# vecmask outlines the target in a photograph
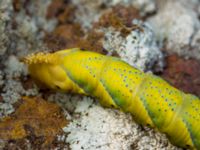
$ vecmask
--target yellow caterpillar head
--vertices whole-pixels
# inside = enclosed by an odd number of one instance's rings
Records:
[[[38,52],[40,53],[32,54],[28,55],[28,56],[21,59],[21,61],[28,65],[28,69],[30,74],[40,85],[44,86],[49,87],[52,89],[54,89],[62,91],[73,91],[78,89],[78,87],[70,80],[66,74],[66,73],[62,66],[63,60],[62,55],[61,55],[57,53],[50,53]],[[67,53],[70,51],[68,50],[63,50],[62,53]]]

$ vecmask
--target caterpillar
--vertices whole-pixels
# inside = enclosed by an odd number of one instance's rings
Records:
[[[135,121],[139,124],[157,129],[161,132],[166,134],[171,143],[180,147],[200,150],[200,102],[199,98],[193,95],[185,93],[173,87],[161,78],[150,73],[145,73],[131,66],[118,58],[110,56],[106,56],[93,52],[87,51],[83,51],[78,48],[63,50],[52,53],[39,53],[28,55],[21,60],[27,65],[31,76],[41,83],[49,88],[60,91],[88,95],[97,98],[102,105],[106,107],[110,107],[119,109],[125,112],[131,113]]]

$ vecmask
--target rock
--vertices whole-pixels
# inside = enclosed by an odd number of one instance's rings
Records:
[[[148,129],[142,130],[132,119],[131,114],[126,114],[117,110],[109,109],[104,108],[94,103],[92,99],[88,97],[84,97],[83,100],[79,100],[75,107],[76,107],[72,120],[69,125],[63,128],[63,130],[66,134],[66,136],[59,137],[60,140],[64,139],[66,143],[69,143],[69,148],[75,150],[81,149],[94,150],[108,150],[113,149],[118,150],[141,149],[167,149],[176,150],[179,149],[169,143],[165,136],[161,135],[160,133],[156,133],[152,130]]]
[[[154,65],[155,70],[158,71],[162,70],[164,65],[163,62],[163,56],[158,44],[157,45],[156,40],[153,32],[151,28],[148,23],[139,21],[134,19],[133,24],[138,27],[137,28],[133,30],[124,37],[120,32],[112,28],[109,28],[104,31],[105,33],[105,37],[103,43],[103,47],[111,54],[115,52],[121,57],[121,59],[125,61],[131,65],[141,70],[146,71],[152,69]]]
[[[165,43],[164,43],[166,51],[170,53],[176,53],[182,56],[193,57],[199,57],[200,55],[200,50],[194,50],[194,52],[189,51],[191,50],[190,44],[191,45],[192,40],[196,33],[200,28],[200,26],[197,14],[193,8],[194,7],[193,2],[185,0],[183,1],[176,1],[168,0],[170,1],[165,1],[161,2],[159,11],[158,12],[155,16],[149,19],[153,27],[158,39],[165,40]]]
[[[114,6],[119,5],[128,6],[132,6],[140,10],[140,14],[143,16],[147,15],[146,14],[154,12],[156,9],[156,5],[155,0],[102,0],[98,1],[82,0],[73,0],[72,3],[73,4],[77,7],[77,9],[75,13],[76,18],[75,18],[77,22],[81,24],[83,28],[87,31],[88,29],[92,28],[92,24],[98,20],[100,16]]]
[[[9,27],[8,22],[11,21],[11,17],[12,13],[13,10],[11,6],[12,6],[12,0],[1,0],[0,3],[0,56],[4,54],[8,48],[9,44],[10,44],[9,41],[9,35],[8,35],[9,33],[8,29]]]

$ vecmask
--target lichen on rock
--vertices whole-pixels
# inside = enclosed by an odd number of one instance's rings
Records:
[[[62,129],[67,123],[67,121],[63,115],[60,107],[59,107],[55,104],[45,101],[42,99],[37,97],[33,98],[24,97],[17,103],[21,103],[18,107],[16,111],[11,116],[5,117],[4,118],[0,120],[0,130],[5,132],[0,132],[0,139],[5,140],[19,140],[23,138],[27,138],[27,141],[29,136],[42,137],[43,137],[43,142],[41,143],[41,147],[44,147],[43,148],[49,144],[53,141],[57,134],[61,133]]]
[[[195,12],[194,5],[194,1],[182,0],[184,1],[174,1],[170,0],[168,1],[162,1],[160,5],[158,14],[148,19],[151,24],[153,27],[154,31],[156,34],[158,39],[162,39],[164,41],[165,49],[167,53],[176,53],[181,56],[190,57],[200,59],[199,55],[200,53],[199,49],[193,48],[192,47],[195,47],[194,43],[196,42],[191,43],[196,35],[200,29],[200,25],[197,13]],[[193,45],[191,48],[191,44],[193,44]]]
[[[140,9],[140,14],[143,16],[147,15],[146,14],[154,12],[156,9],[156,5],[155,0],[101,0],[97,1],[85,0],[73,0],[72,3],[73,4],[77,7],[77,10],[75,12],[75,20],[82,25],[83,29],[87,30],[86,31],[91,28],[92,28],[93,23],[97,22],[101,15],[106,12],[110,10],[113,7],[119,5],[127,7],[130,6],[137,8],[139,11]]]
[[[4,54],[5,54],[5,53],[8,48],[10,43],[9,44],[9,39],[8,34],[11,34],[8,31],[9,27],[8,22],[11,21],[11,17],[12,13],[13,10],[11,6],[12,4],[12,0],[1,0],[0,3],[0,36],[1,34],[0,43],[0,56]]]
[[[108,50],[109,55],[115,52],[121,57],[121,59],[125,61],[131,65],[141,70],[145,71],[149,70],[153,68],[153,65],[156,69],[156,71],[158,71],[162,70],[164,65],[163,62],[163,55],[158,44],[157,43],[155,36],[152,30],[150,25],[148,23],[137,20],[133,20],[133,26],[135,26],[127,35],[123,36],[121,32],[117,31],[113,28],[104,29],[105,31],[105,37],[103,43],[103,47],[107,50]]]
[[[58,139],[63,140],[67,143],[69,143],[69,147],[74,150],[83,149],[92,150],[96,149],[97,150],[108,150],[113,149],[118,150],[141,149],[166,149],[177,150],[179,149],[170,144],[165,136],[155,132],[151,129],[147,128],[143,129],[138,125],[134,122],[130,114],[126,114],[117,110],[110,109],[101,107],[99,104],[94,103],[93,99],[84,96],[82,100],[78,100],[71,97],[73,102],[73,99],[77,101],[76,103],[74,112],[72,116],[72,120],[69,125],[63,128],[63,131],[66,133]],[[61,98],[61,94],[59,97]]]

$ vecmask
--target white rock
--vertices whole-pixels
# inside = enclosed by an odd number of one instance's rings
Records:
[[[103,46],[107,51],[108,49],[108,54],[112,54],[113,52],[117,52],[117,53],[121,58],[121,59],[125,61],[131,65],[141,70],[146,71],[152,69],[152,67],[155,67],[157,72],[163,69],[163,57],[162,53],[159,48],[159,46],[156,42],[156,40],[153,32],[150,26],[146,23],[136,20],[135,19],[132,23],[138,26],[143,30],[141,31],[138,29],[134,29],[125,37],[122,36],[119,31],[115,31],[113,28],[109,28],[104,30],[105,34],[105,37],[103,42]]]
[[[15,108],[14,110],[13,105],[6,103],[0,103],[0,118],[1,118],[10,114],[14,112]]]
[[[92,24],[97,21],[101,15],[107,11],[109,11],[113,6],[118,5],[129,6],[131,5],[138,9],[143,16],[147,14],[148,13],[154,12],[156,9],[156,4],[155,0],[100,0],[96,1],[86,0],[73,0],[72,2],[77,8],[75,14],[76,18],[74,19],[79,23],[80,23],[83,28],[86,31],[91,28],[92,28]],[[102,8],[103,5],[106,8]]]
[[[197,57],[193,54],[197,54],[200,55],[200,51],[196,53],[190,53],[190,45],[193,37],[197,31],[200,27],[200,26],[197,14],[193,8],[194,6],[192,2],[192,1],[185,0],[181,1],[174,1],[171,0],[167,1],[162,1],[162,4],[157,14],[153,17],[149,19],[153,27],[158,39],[166,40],[166,41],[165,45],[168,52],[174,52],[180,55],[186,56],[190,56]]]
[[[22,75],[27,75],[28,73],[26,67],[20,62],[19,61],[16,56],[12,55],[10,55],[8,59],[5,63],[6,69],[5,67],[5,71],[7,78],[18,78]]]
[[[82,100],[78,100],[75,111],[73,116],[74,116],[72,120],[69,125],[63,128],[63,130],[66,134],[65,142],[69,144],[70,149],[75,150],[85,149],[90,150],[119,150],[142,149],[159,149],[163,148],[173,150],[177,150],[176,146],[172,146],[166,138],[166,137],[149,129],[142,130],[136,123],[134,123],[130,115],[116,110],[103,108],[97,104],[92,104],[94,100],[85,96]],[[64,138],[60,138],[58,139],[63,140]],[[80,115],[76,115],[77,112]]]
[[[11,15],[13,10],[11,6],[12,6],[12,0],[0,0],[0,55],[3,55],[7,50],[10,43],[9,42],[9,31],[8,27],[7,22],[11,21]]]

